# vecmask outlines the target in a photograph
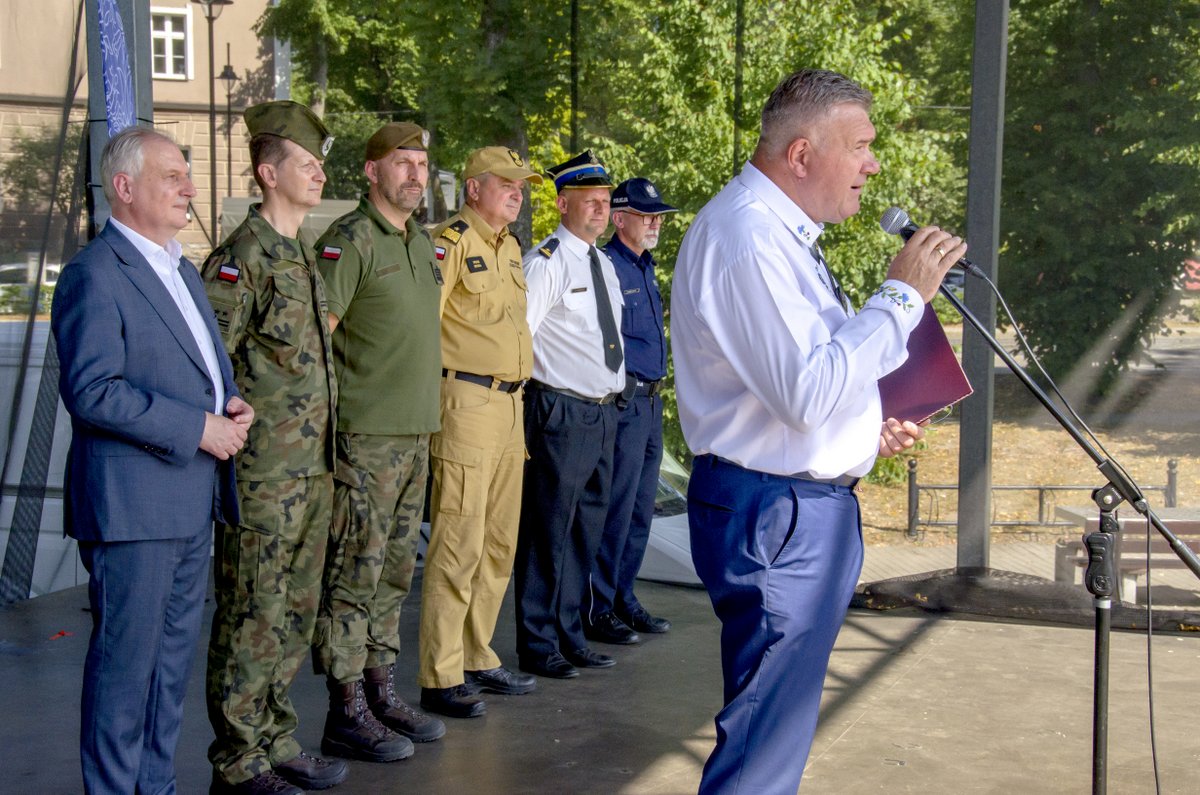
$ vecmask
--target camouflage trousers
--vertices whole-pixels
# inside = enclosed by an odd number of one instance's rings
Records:
[[[317,671],[342,684],[361,679],[363,670],[393,663],[400,650],[399,628],[401,607],[411,587],[428,475],[429,434],[396,436],[368,435],[338,432],[335,478],[334,515],[324,578],[323,592],[314,641],[314,664]]]
[[[431,502],[431,533],[423,574],[418,684],[431,688],[447,688],[464,683],[464,670],[484,670],[498,667],[502,663],[490,645],[501,606],[512,572],[518,533],[525,453],[522,394],[500,392],[456,379],[442,379],[442,430],[431,438],[433,484]]]
[[[207,708],[215,737],[208,754],[218,777],[231,784],[240,783],[296,756],[302,749],[293,737],[298,721],[287,691],[309,651],[319,602],[333,506],[333,476],[326,474],[278,481],[243,481],[238,483],[242,523],[236,527],[218,525],[215,544],[217,564],[214,568],[216,607],[209,650],[206,683]]]

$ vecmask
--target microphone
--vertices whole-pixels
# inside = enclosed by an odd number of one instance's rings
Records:
[[[906,211],[893,205],[887,209],[880,218],[880,225],[885,233],[899,235],[908,240],[920,227],[912,222]],[[964,256],[953,265],[974,276],[984,276],[973,263]]]

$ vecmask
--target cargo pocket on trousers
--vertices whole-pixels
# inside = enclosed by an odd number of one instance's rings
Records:
[[[482,454],[480,450],[465,443],[435,435],[430,441],[430,454],[434,461],[434,504],[439,512],[455,515],[468,516],[481,515],[483,511]]]

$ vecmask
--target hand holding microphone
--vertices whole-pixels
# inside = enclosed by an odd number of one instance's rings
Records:
[[[892,207],[885,212],[880,222],[882,228],[888,233],[901,235],[908,241],[890,265],[887,274],[887,278],[902,281],[914,288],[926,303],[933,299],[947,271],[956,265],[970,271],[974,266],[964,257],[967,247],[965,241],[935,226],[917,227],[900,208]]]

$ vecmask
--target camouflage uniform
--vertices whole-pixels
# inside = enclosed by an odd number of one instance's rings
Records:
[[[363,678],[363,671],[393,664],[399,652],[399,619],[401,606],[410,589],[428,472],[429,436],[440,427],[438,396],[441,365],[438,314],[440,274],[428,233],[410,217],[403,231],[393,226],[364,196],[358,208],[335,222],[317,243],[318,264],[328,289],[330,313],[340,318],[332,340],[340,392],[335,475],[334,522],[322,602],[314,643],[318,668],[332,680],[344,684]]]
[[[278,234],[253,206],[248,217],[206,261],[202,271],[240,390],[257,414],[237,463],[238,489],[243,508],[240,526],[218,526],[216,541],[215,594],[217,602],[208,657],[206,692],[210,719],[217,735],[208,752],[217,775],[230,784],[248,780],[301,753],[293,735],[298,721],[287,691],[309,649],[317,610],[332,511],[335,384],[324,288],[309,247]]]

